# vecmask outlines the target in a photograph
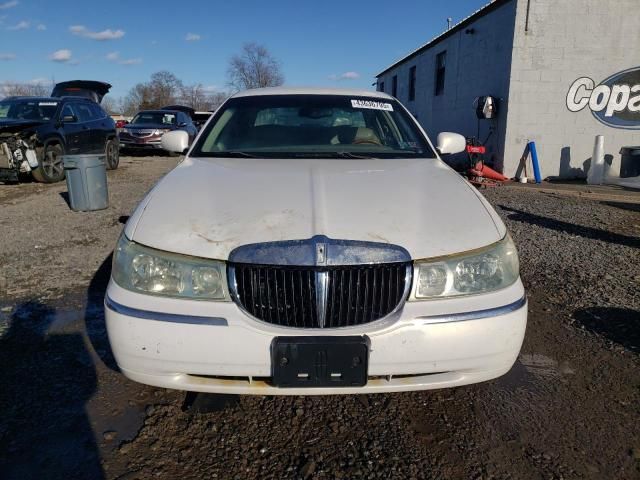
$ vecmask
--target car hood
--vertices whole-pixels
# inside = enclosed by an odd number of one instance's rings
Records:
[[[324,235],[332,239],[374,242],[398,245],[407,250],[413,259],[436,257],[470,250],[491,244],[501,239],[507,231],[498,216],[479,193],[444,163],[435,159],[354,160],[230,159],[187,159],[166,176],[146,197],[129,220],[125,232],[127,237],[141,244],[162,250],[201,257],[226,260],[233,249],[242,245],[265,242],[308,239],[316,235]]]
[[[40,125],[45,122],[40,121],[26,120],[0,120],[0,133],[14,133],[26,130],[30,128],[35,127]]]

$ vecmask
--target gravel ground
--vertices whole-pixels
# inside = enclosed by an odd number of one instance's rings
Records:
[[[328,397],[256,397],[190,396],[180,392],[142,386],[126,380],[117,370],[107,343],[101,304],[110,267],[108,258],[126,218],[147,190],[177,162],[171,157],[124,157],[120,169],[109,173],[111,208],[100,212],[71,213],[63,196],[64,185],[0,185],[2,244],[0,253],[0,382],[0,477],[10,479],[41,478],[123,479],[170,478],[293,478],[630,479],[640,476],[640,194],[594,200],[514,185],[485,192],[504,218],[520,250],[522,275],[530,298],[529,326],[520,358],[510,373],[495,381],[455,389],[418,393]]]

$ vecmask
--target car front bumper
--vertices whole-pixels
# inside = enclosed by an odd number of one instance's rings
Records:
[[[207,302],[156,297],[131,292],[120,287],[111,280],[105,300],[105,314],[108,333],[113,353],[122,372],[132,380],[155,386],[183,390],[216,393],[272,395],[305,395],[371,393],[423,390],[458,386],[490,380],[508,372],[516,360],[524,338],[527,318],[527,304],[521,281],[503,291],[472,297],[424,302],[407,302],[402,309],[386,319],[366,325],[336,329],[315,330],[286,328],[264,323],[249,317],[232,302]],[[271,370],[271,343],[276,336],[344,336],[363,335],[370,341],[368,381],[364,387],[327,388],[279,388],[270,384]]]
[[[156,140],[134,140],[126,138],[119,138],[119,144],[121,149],[162,149],[160,137]]]

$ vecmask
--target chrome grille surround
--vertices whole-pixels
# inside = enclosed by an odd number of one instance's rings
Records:
[[[407,251],[398,246],[380,243],[334,240],[318,235],[308,240],[245,245],[236,249],[230,254],[228,266],[229,285],[233,300],[248,315],[260,321],[291,328],[339,328],[366,324],[386,318],[401,308],[409,295],[413,271],[411,259]]]

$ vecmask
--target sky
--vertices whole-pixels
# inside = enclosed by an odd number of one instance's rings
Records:
[[[171,0],[106,0],[0,0],[0,82],[45,82],[84,79],[107,81],[113,85],[111,96],[123,97],[134,84],[148,80],[155,71],[170,70],[186,84],[201,84],[211,91],[226,89],[227,60],[247,42],[264,44],[281,63],[286,85],[370,88],[378,72],[446,29],[448,16],[456,23],[490,0],[318,0],[246,0],[242,1],[196,0],[181,1]]]

